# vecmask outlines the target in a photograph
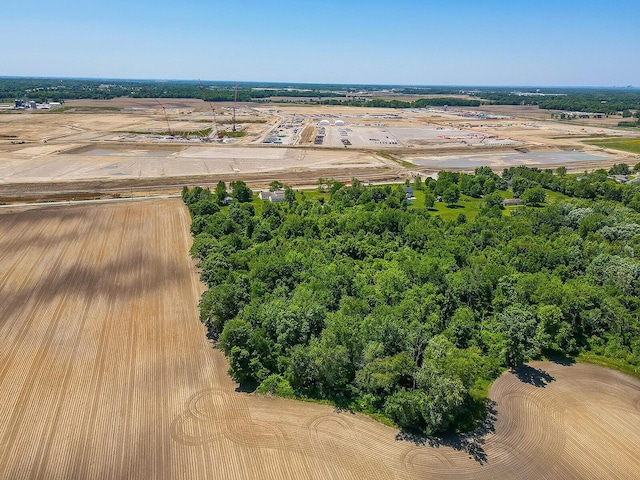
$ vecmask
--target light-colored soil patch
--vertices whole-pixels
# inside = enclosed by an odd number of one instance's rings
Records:
[[[95,100],[69,101],[64,107],[73,107],[65,113],[45,112],[16,112],[4,114],[0,120],[0,185],[6,187],[30,183],[137,180],[141,181],[192,178],[200,182],[203,176],[213,176],[212,181],[239,177],[262,176],[264,187],[276,177],[289,178],[293,184],[313,184],[318,176],[340,178],[355,176],[369,181],[372,173],[379,179],[381,168],[390,167],[396,169],[393,175],[385,175],[390,181],[400,181],[418,172],[429,173],[426,168],[411,168],[383,161],[374,154],[378,151],[387,151],[401,158],[435,158],[445,156],[502,153],[512,148],[540,149],[551,152],[578,150],[595,151],[600,148],[584,144],[582,140],[595,136],[622,136],[630,133],[608,128],[561,122],[527,116],[530,109],[511,109],[525,117],[497,115],[503,110],[483,111],[466,108],[400,110],[356,107],[252,104],[238,104],[236,115],[245,137],[217,142],[214,133],[206,140],[195,135],[188,139],[167,136],[168,127],[162,110],[155,100],[122,98],[106,101]],[[211,106],[216,110],[217,128],[229,128],[234,106],[228,103],[210,104],[194,99],[158,99],[166,108],[172,130],[195,132],[214,127]],[[316,146],[314,142],[320,120],[330,120],[324,141]],[[620,152],[613,154],[611,163],[636,163],[636,155]],[[600,167],[596,161],[573,162],[581,170]],[[449,160],[445,158],[432,163],[443,166]],[[285,149],[284,143],[296,143],[300,144]],[[344,122],[344,126],[335,126],[336,121]]]
[[[307,144],[311,144],[314,140],[314,136],[315,138],[316,131],[315,127],[311,124],[307,125],[306,125],[302,131],[300,138],[300,142],[298,142],[302,145]]]
[[[51,180],[67,180],[134,178],[142,179],[207,175],[237,175],[267,172],[313,171],[330,168],[336,170],[378,168],[385,164],[372,153],[356,151],[342,152],[262,147],[188,146],[157,147],[149,146],[97,145],[50,155],[21,155],[19,150],[16,154],[0,159],[0,182],[45,182]]]
[[[201,291],[189,253],[189,215],[178,199],[90,205],[18,208],[0,211],[0,377],[0,478],[95,479],[149,478],[158,479],[281,479],[540,478],[633,478],[640,469],[640,381],[598,366],[536,363],[516,375],[508,373],[497,380],[489,393],[495,404],[484,430],[476,435],[433,441],[397,437],[397,431],[363,416],[337,412],[329,406],[242,394],[226,374],[227,362],[207,341],[195,308]]]

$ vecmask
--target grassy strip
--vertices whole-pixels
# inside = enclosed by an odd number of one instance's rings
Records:
[[[592,145],[619,150],[632,153],[636,153],[640,154],[640,138],[612,138],[609,139],[585,140],[585,143]]]
[[[262,119],[246,120],[248,119],[243,119],[239,120],[236,120],[235,124],[247,124],[251,123],[256,124],[262,124],[267,123],[267,121]],[[222,120],[220,123],[224,125],[230,124],[234,124],[232,120]]]
[[[173,132],[173,136],[176,136],[186,138],[193,136],[197,136],[204,137],[208,136],[212,132],[212,128],[210,127],[205,129],[194,131],[179,131]],[[156,132],[144,131],[118,131],[114,133],[138,135],[154,135],[167,136],[172,135],[167,131]]]
[[[206,137],[210,135],[212,131],[211,127],[200,130],[194,131],[184,131],[174,132],[175,137],[176,136],[180,136],[186,138],[190,137],[191,136],[195,136]]]
[[[384,425],[393,428],[400,428],[394,422],[387,417],[379,413],[375,413],[359,412],[370,417],[371,418]]]
[[[62,106],[60,107],[55,107],[50,109],[50,113],[65,113],[69,111],[74,111],[79,113],[83,113],[95,111],[120,111],[120,108],[107,106]]]
[[[632,365],[622,360],[603,356],[591,353],[580,353],[575,359],[580,362],[589,363],[613,369],[619,371],[637,378],[640,378],[640,367]]]
[[[546,197],[546,203],[547,203],[560,200],[568,200],[571,198],[566,195],[559,192],[557,192],[545,189]]]
[[[385,152],[379,151],[375,152],[379,156],[384,158],[395,162],[403,166],[408,168],[412,168],[416,166],[415,165],[407,161],[401,159],[391,154]]]
[[[232,138],[237,138],[246,136],[247,132],[245,131],[237,131],[235,132],[226,130],[222,130],[218,132],[218,135],[221,136]]]

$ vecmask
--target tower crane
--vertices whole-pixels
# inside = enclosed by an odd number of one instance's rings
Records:
[[[145,90],[154,100],[161,108],[162,110],[168,127],[169,135],[173,137],[174,133],[171,127],[169,120],[168,115],[165,108],[161,102],[151,93],[147,87],[144,84],[142,85]]]
[[[235,89],[234,97],[233,114],[233,122],[232,131],[236,133],[236,113],[237,97],[238,89],[238,85],[236,82]]]
[[[214,137],[217,136],[218,132],[216,117],[215,110],[211,102],[209,102],[209,103],[213,117],[214,135]],[[206,95],[204,87],[200,79],[198,79],[203,95],[203,100],[206,101]]]

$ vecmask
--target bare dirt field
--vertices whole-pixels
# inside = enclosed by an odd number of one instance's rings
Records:
[[[11,202],[121,195],[124,189],[131,194],[146,194],[155,187],[163,193],[177,193],[183,184],[209,184],[240,179],[250,182],[252,187],[262,188],[275,179],[293,186],[314,185],[318,177],[331,177],[342,181],[357,177],[364,181],[400,181],[418,174],[431,174],[444,168],[471,172],[476,166],[488,165],[500,172],[505,166],[522,165],[553,167],[565,164],[575,171],[608,167],[615,163],[637,164],[637,155],[585,144],[582,140],[596,136],[621,136],[630,134],[604,125],[593,126],[532,117],[521,107],[493,112],[458,108],[441,109],[437,108],[401,110],[355,107],[298,105],[239,104],[236,112],[240,130],[246,133],[244,137],[219,139],[214,129],[230,129],[233,105],[225,103],[208,104],[194,99],[162,99],[173,132],[212,132],[185,138],[180,135],[170,136],[162,108],[152,99],[122,99],[69,101],[61,110],[10,112],[0,114],[0,202]],[[385,152],[397,156],[398,162],[378,152]],[[519,154],[523,152],[538,152],[531,158]],[[320,127],[321,120],[329,120],[330,126]],[[564,152],[584,153],[570,158]],[[216,125],[211,110],[212,105],[216,112]],[[322,131],[324,140],[315,143]]]
[[[375,154],[352,151],[332,155],[318,150],[304,150],[281,148],[256,148],[237,146],[181,146],[151,145],[134,147],[118,144],[114,145],[90,145],[65,151],[51,156],[44,154],[32,156],[33,147],[27,147],[28,152],[16,151],[13,156],[0,163],[0,177],[15,182],[45,182],[51,180],[64,180],[68,181],[88,179],[149,178],[207,175],[223,176],[252,174],[263,172],[310,171],[328,168],[337,170],[380,167],[385,164]],[[26,163],[25,156],[31,156]]]
[[[189,215],[179,200],[145,200],[86,205],[9,208],[0,212],[0,479],[121,479],[125,478],[182,479],[278,479],[543,478],[571,479],[638,478],[640,459],[640,381],[617,372],[585,364],[536,363],[498,378],[490,392],[493,407],[485,425],[472,435],[426,440],[403,435],[364,416],[335,411],[328,406],[239,393],[226,373],[226,359],[208,343],[196,307],[201,288],[189,254]]]

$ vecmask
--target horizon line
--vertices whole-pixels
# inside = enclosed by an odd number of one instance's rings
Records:
[[[440,87],[461,88],[530,88],[563,89],[640,89],[640,86],[635,86],[630,84],[622,86],[612,85],[603,86],[589,85],[547,85],[485,84],[404,84],[366,83],[356,82],[352,83],[330,82],[312,82],[306,81],[302,82],[284,81],[250,80],[205,80],[201,82],[218,83],[293,85],[338,86],[351,87],[355,86],[376,87],[428,88]],[[137,82],[193,82],[197,84],[200,79],[158,78],[124,78],[99,76],[95,77],[86,76],[36,76],[14,75],[0,75],[0,79],[50,80],[80,80],[99,81],[103,80]]]

